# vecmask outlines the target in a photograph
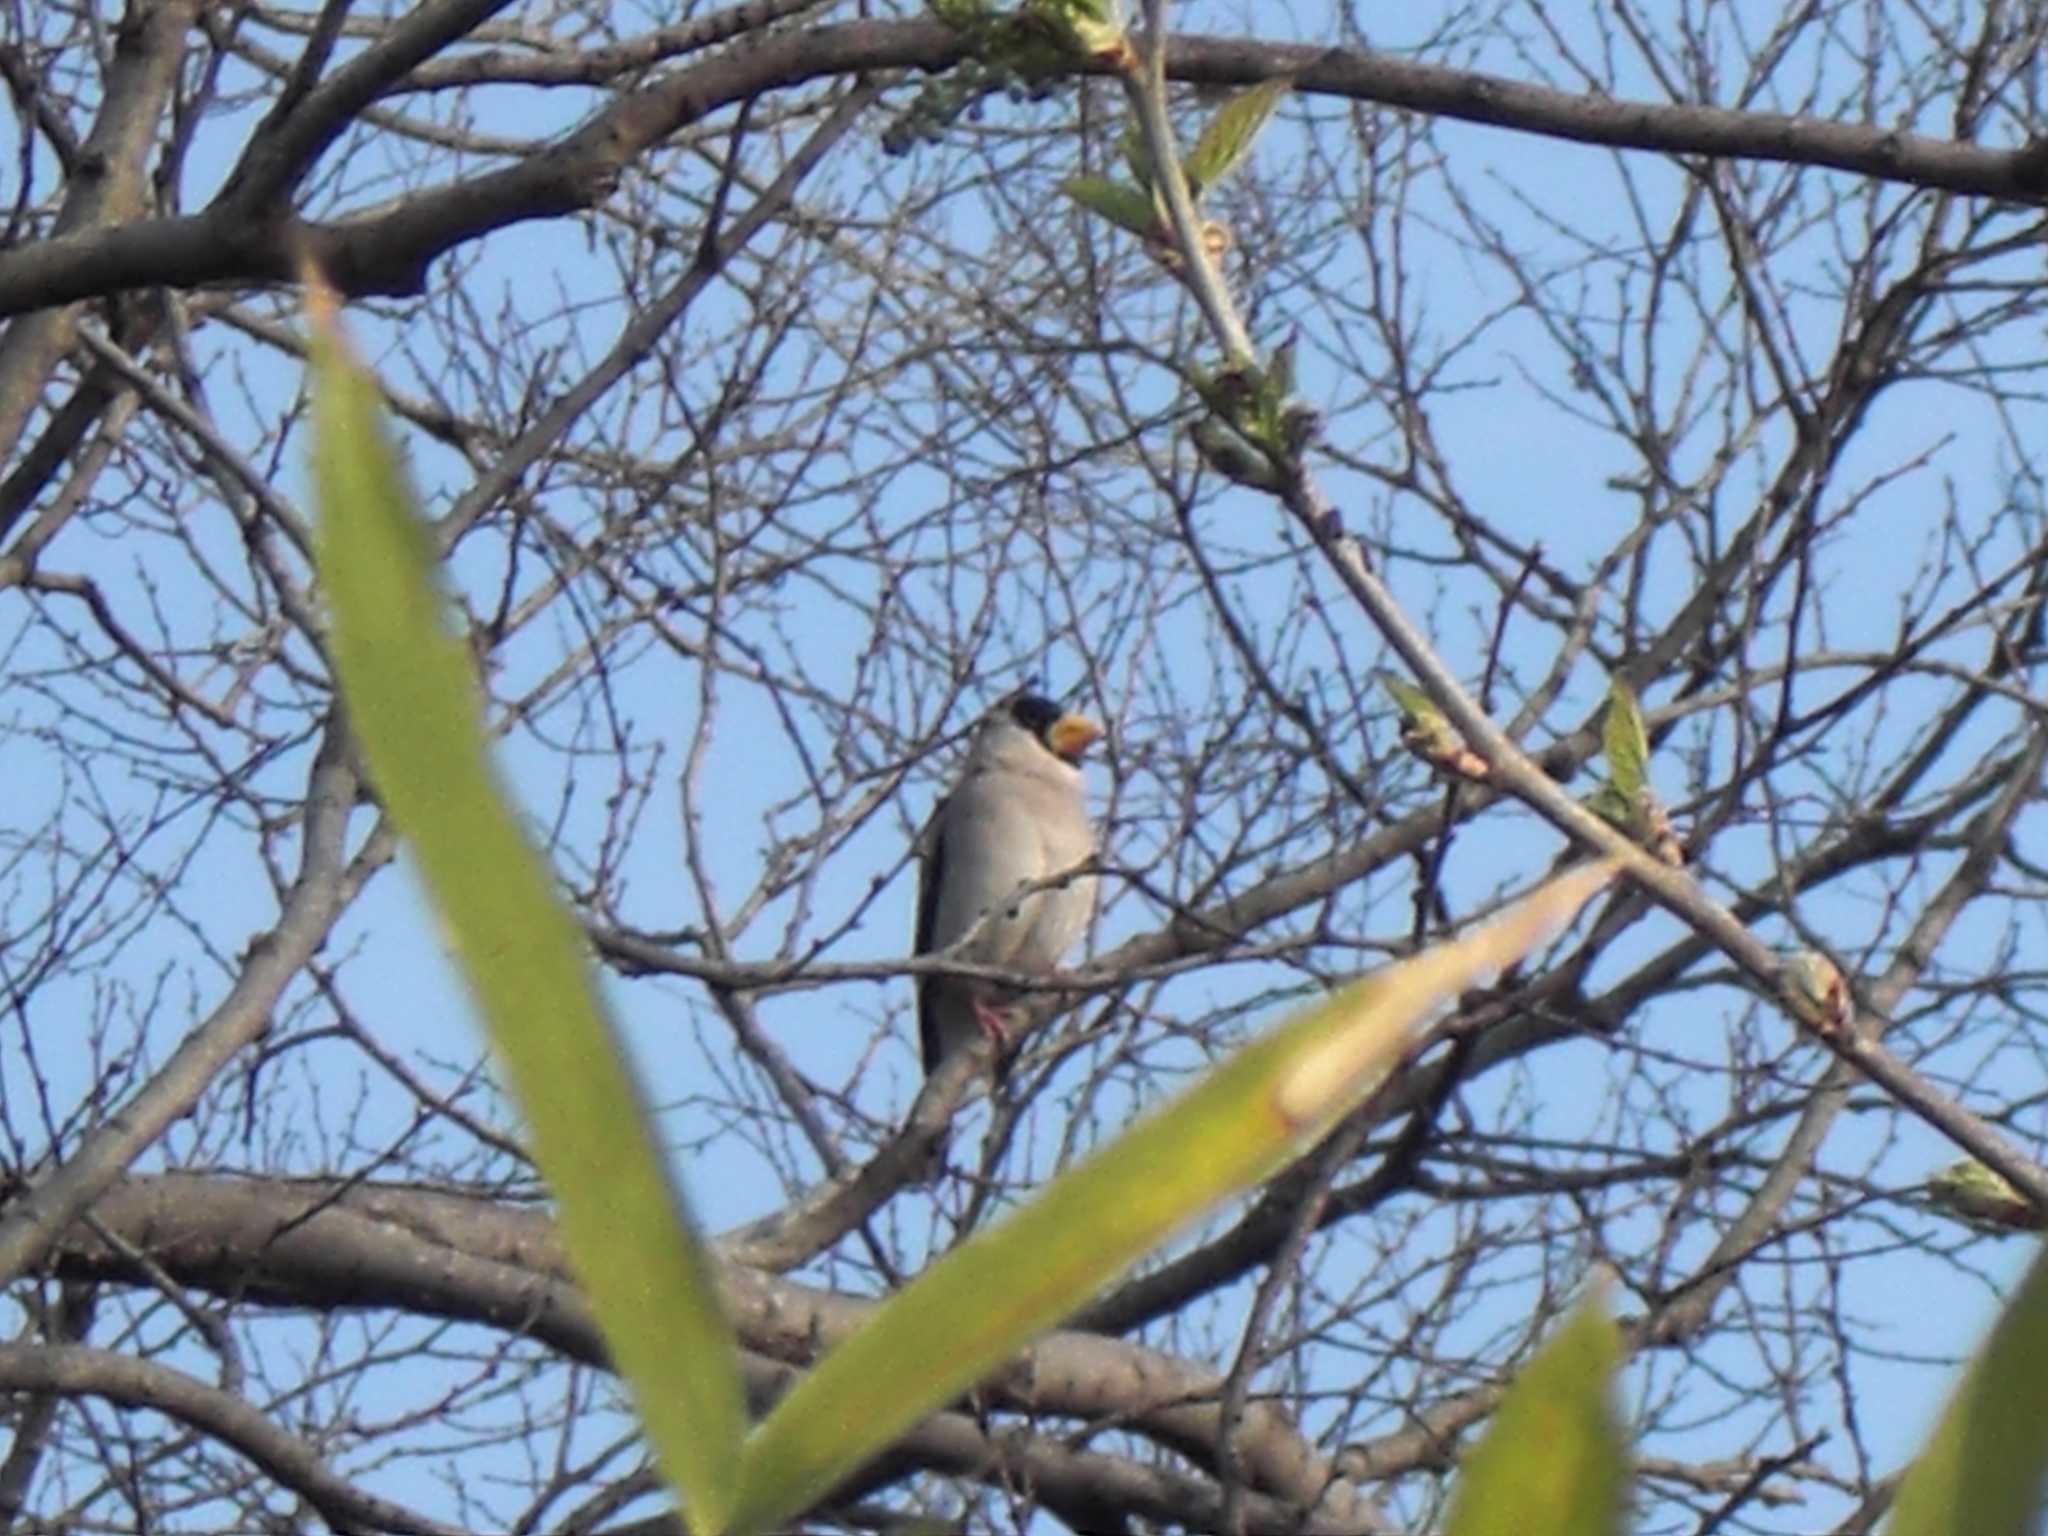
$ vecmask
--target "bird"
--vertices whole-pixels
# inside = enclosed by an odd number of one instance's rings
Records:
[[[1033,692],[1008,697],[988,713],[976,730],[959,782],[936,810],[922,845],[915,944],[917,955],[941,954],[966,941],[953,959],[1042,976],[1053,972],[1086,923],[1094,901],[1095,878],[1081,873],[1061,884],[1022,891],[1083,864],[1095,850],[1084,798],[1080,757],[1105,732],[1096,722]],[[966,977],[927,975],[918,978],[918,1013],[923,1064],[927,1075],[979,1030],[1000,1047],[1007,1046],[1016,990]]]

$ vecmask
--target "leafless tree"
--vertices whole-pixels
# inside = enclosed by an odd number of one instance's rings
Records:
[[[1306,996],[1460,928],[1568,851],[1524,796],[1442,778],[1406,750],[1376,669],[1399,666],[1340,566],[1369,566],[1501,728],[1574,796],[1593,788],[1609,679],[1641,695],[1701,909],[1677,916],[1632,885],[1438,1027],[1430,1046],[1327,1145],[1134,1275],[815,1513],[821,1529],[937,1513],[978,1529],[1423,1531],[1436,1519],[1458,1455],[1536,1339],[1600,1272],[1630,1340],[1623,1386],[1642,1531],[1863,1531],[2014,1266],[2013,1251],[1925,1198],[1956,1142],[2043,1188],[2043,921],[2044,318],[2043,8],[2018,3],[1308,7],[1175,6],[1168,67],[1188,135],[1226,90],[1285,75],[1296,87],[1245,173],[1214,193],[1230,281],[1263,349],[1296,336],[1301,392],[1326,423],[1312,461],[1343,522],[1310,526],[1195,453],[1193,371],[1220,361],[1168,264],[1058,191],[1119,161],[1120,93],[1081,65],[1017,78],[910,0],[273,4],[6,5],[0,381],[0,1167],[6,1424],[0,1526],[13,1531],[641,1531],[671,1519],[556,1244],[538,1183],[336,707],[309,547],[298,262],[324,267],[380,374],[477,655],[505,765],[611,980],[699,1215],[722,1235],[750,1388],[763,1403],[910,1274]],[[1091,778],[1106,871],[1087,953],[993,1089],[963,1056],[924,1084],[909,1015],[910,846],[980,709],[1029,677],[1112,724]],[[1856,1021],[1832,1044],[1789,1015],[1708,908],[1775,948],[1829,953],[1852,980]]]

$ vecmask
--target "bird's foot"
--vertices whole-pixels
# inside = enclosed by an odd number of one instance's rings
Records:
[[[1008,1049],[1010,1042],[1010,1022],[1006,1012],[977,997],[973,1002],[973,1010],[976,1020],[992,1042],[999,1056]]]

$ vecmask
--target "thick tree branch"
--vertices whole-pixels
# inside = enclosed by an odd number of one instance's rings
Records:
[[[320,1308],[388,1308],[477,1322],[533,1337],[579,1361],[604,1363],[603,1343],[573,1284],[554,1226],[544,1213],[485,1200],[372,1185],[167,1175],[123,1178],[95,1206],[96,1222],[187,1288],[278,1305]],[[1039,1341],[979,1389],[987,1405],[1012,1412],[1119,1424],[1209,1468],[1214,1455],[1222,1380],[1213,1370],[1118,1340],[1062,1331]],[[1233,1445],[1254,1491],[1300,1512],[1319,1510],[1313,1529],[1374,1530],[1369,1500],[1340,1478],[1276,1407],[1251,1404]],[[875,1305],[729,1265],[728,1300],[744,1348],[799,1368],[861,1325]],[[65,1278],[146,1283],[127,1254],[84,1226],[67,1232],[49,1262]]]
[[[241,1398],[162,1364],[88,1346],[0,1344],[0,1391],[98,1397],[129,1407],[157,1411],[238,1451],[281,1486],[300,1495],[337,1531],[383,1531],[398,1536],[467,1536],[461,1529],[431,1520],[395,1502],[363,1491],[332,1471],[314,1449]]]
[[[957,65],[968,51],[960,36],[936,21],[858,22],[768,34],[628,94],[549,150],[514,166],[411,195],[395,207],[334,222],[296,222],[280,210],[266,218],[233,197],[202,214],[61,236],[0,256],[0,317],[146,286],[291,282],[303,247],[346,295],[420,292],[429,264],[456,246],[529,220],[563,216],[598,204],[647,148],[739,100],[835,76],[893,70],[939,71]],[[1164,66],[1172,80],[1228,86],[1288,75],[1303,92],[1434,114],[1575,141],[1661,153],[1758,159],[1824,166],[1872,177],[2004,199],[2036,201],[2048,194],[2048,151],[1991,149],[1861,125],[1706,107],[1622,102],[1354,50],[1183,35],[1170,41]],[[303,175],[301,158],[276,174]]]
[[[143,208],[146,160],[183,57],[183,41],[200,0],[165,0],[158,4],[136,6],[117,32],[115,55],[94,127],[81,149],[79,163],[87,173],[71,181],[51,238],[14,254],[115,235],[132,224]],[[52,370],[70,346],[77,317],[71,310],[57,309],[7,327],[0,337],[0,464],[9,460]],[[13,309],[0,308],[0,315],[43,309],[68,301],[54,299]]]

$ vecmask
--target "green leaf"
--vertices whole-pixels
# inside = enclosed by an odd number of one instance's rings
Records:
[[[1781,994],[1798,1016],[1816,1027],[1829,1031],[1845,1029],[1854,1018],[1854,999],[1840,969],[1831,958],[1817,950],[1808,948],[1784,956],[1779,967]]]
[[[1136,187],[1103,178],[1078,176],[1068,178],[1060,183],[1061,190],[1078,203],[1125,229],[1142,237],[1149,237],[1157,226],[1157,216],[1152,196]]]
[[[1120,13],[1116,0],[1025,0],[1025,11],[1030,14],[1066,22],[1091,23],[1098,26],[1120,26]]]
[[[1264,454],[1246,439],[1211,415],[1196,420],[1191,436],[1204,462],[1236,483],[1261,491],[1277,492],[1284,486]]]
[[[1257,401],[1261,380],[1255,370],[1240,366],[1227,366],[1214,372],[1195,366],[1188,371],[1189,381],[1197,396],[1212,413],[1233,430],[1244,432]]]
[[[1925,1448],[1903,1477],[1885,1536],[2036,1536],[2048,1464],[2048,1253],[2036,1259],[2015,1296],[1976,1355]]]
[[[1445,1536],[1620,1536],[1629,1472],[1625,1443],[1612,1406],[1612,1378],[1619,1356],[1618,1331],[1599,1298],[1588,1297],[1530,1360],[1510,1387],[1483,1438],[1464,1461]]]
[[[1395,674],[1381,670],[1376,675],[1409,722],[1424,727],[1440,723],[1448,727],[1448,719],[1425,691]]]
[[[1649,749],[1645,724],[1635,696],[1626,683],[1617,678],[1611,682],[1603,731],[1604,752],[1611,782],[1617,790],[1631,801],[1636,800],[1647,786],[1647,766]]]
[[[1636,802],[1626,796],[1612,783],[1603,783],[1583,803],[1588,811],[1625,833],[1633,832],[1637,809]]]
[[[1548,883],[1486,927],[1345,987],[1250,1045],[1178,1099],[1044,1188],[1028,1205],[940,1258],[798,1383],[755,1432],[746,1449],[737,1524],[748,1531],[769,1528],[811,1505],[931,1411],[947,1404],[1213,1204],[1273,1173],[1323,1136],[1384,1077],[1440,1003],[1515,959],[1572,913],[1613,874],[1605,864],[1584,866]]]
[[[1403,711],[1402,744],[1439,771],[1463,779],[1483,781],[1490,777],[1491,768],[1482,755],[1472,751],[1441,709],[1423,691],[1390,672],[1380,671],[1377,675]]]
[[[1139,188],[1149,191],[1155,184],[1152,161],[1145,145],[1143,134],[1135,124],[1128,124],[1120,137],[1119,150],[1125,166]]]
[[[381,421],[375,381],[346,351],[325,285],[308,273],[319,569],[332,616],[332,654],[350,720],[385,806],[405,835],[531,1130],[532,1150],[559,1204],[560,1228],[614,1359],[633,1389],[649,1434],[699,1533],[725,1528],[745,1418],[735,1349],[707,1251],[688,1228],[620,1042],[593,987],[579,934],[492,772],[473,663],[435,583],[435,550]]]
[[[1116,0],[1026,0],[1019,14],[1029,24],[1060,41],[1061,45],[1081,58],[1119,68],[1136,65],[1136,54],[1126,36]]]
[[[1293,84],[1289,79],[1273,79],[1256,84],[1228,100],[1205,127],[1192,150],[1184,158],[1184,173],[1197,194],[1217,183],[1245,160],[1256,136]]]
[[[1973,1159],[1963,1159],[1948,1166],[1929,1179],[1927,1190],[1931,1204],[1978,1227],[2007,1235],[2016,1231],[2040,1231],[2047,1224],[2031,1202],[2004,1177]]]

